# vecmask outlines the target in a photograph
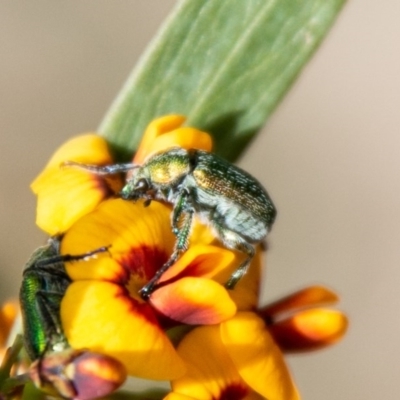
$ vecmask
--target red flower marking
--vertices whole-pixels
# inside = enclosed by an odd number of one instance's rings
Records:
[[[151,279],[159,268],[168,260],[169,256],[165,251],[157,247],[153,246],[141,245],[130,250],[129,253],[124,255],[121,259],[117,259],[118,263],[131,275],[135,275],[145,282]],[[129,275],[128,279],[132,277]]]
[[[214,398],[212,399],[219,400],[239,400],[243,399],[247,396],[249,392],[249,388],[245,386],[243,386],[239,384],[230,384],[229,386],[225,387],[218,398]]]

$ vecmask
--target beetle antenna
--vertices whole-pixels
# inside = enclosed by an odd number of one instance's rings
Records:
[[[83,170],[88,171],[97,175],[109,175],[133,170],[140,167],[139,165],[131,163],[119,164],[110,165],[106,166],[101,166],[89,164],[85,164],[73,161],[65,161],[59,166],[62,168],[66,168],[70,167],[77,168]]]

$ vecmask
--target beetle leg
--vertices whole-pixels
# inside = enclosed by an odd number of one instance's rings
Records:
[[[244,240],[241,236],[236,233],[226,229],[222,228],[221,225],[217,224],[216,225],[214,221],[213,226],[217,231],[220,239],[227,248],[240,251],[246,254],[247,257],[238,267],[232,274],[228,281],[224,284],[226,288],[232,290],[238,282],[247,272],[250,264],[255,254],[255,250],[253,245]]]
[[[191,230],[193,220],[194,210],[190,209],[182,212],[184,216],[183,226],[179,231],[177,235],[177,239],[174,250],[168,261],[158,270],[150,281],[144,286],[140,289],[139,293],[144,300],[148,299],[156,287],[158,282],[162,276],[178,259],[183,252],[187,249],[188,245],[188,240]]]
[[[39,269],[43,268],[44,270],[48,268],[51,270],[51,265],[56,263],[63,262],[79,261],[83,260],[85,261],[91,258],[93,258],[99,253],[107,252],[111,245],[107,246],[104,246],[88,252],[82,254],[74,255],[69,254],[61,255],[57,255],[53,257],[49,257],[39,261],[34,265],[30,268],[26,269]]]
[[[79,169],[88,171],[94,174],[99,175],[109,175],[129,171],[139,167],[138,165],[131,163],[121,164],[117,164],[105,166],[101,166],[88,164],[84,164],[72,161],[66,161],[61,164],[61,168],[72,167],[79,168]]]
[[[178,226],[179,221],[183,213],[186,211],[187,207],[187,202],[189,194],[189,192],[187,189],[183,189],[180,193],[175,203],[175,205],[172,212],[172,220],[171,218],[172,232],[177,236],[179,236],[180,232],[180,230]]]

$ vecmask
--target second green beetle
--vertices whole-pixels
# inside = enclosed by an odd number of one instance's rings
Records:
[[[121,191],[121,198],[129,200],[145,199],[147,206],[152,200],[168,202],[174,206],[171,221],[172,229],[177,238],[175,249],[169,260],[157,272],[153,279],[141,289],[140,293],[145,299],[150,296],[163,273],[172,265],[187,248],[194,214],[212,227],[216,235],[227,248],[241,251],[247,255],[246,260],[241,263],[226,284],[231,290],[246,272],[255,252],[254,246],[264,240],[274,221],[276,214],[276,210],[268,194],[256,179],[243,170],[212,153],[195,149],[188,150],[177,147],[151,155],[141,166],[133,164],[119,164],[102,167],[69,163],[91,171],[97,174],[110,174],[134,170]]]

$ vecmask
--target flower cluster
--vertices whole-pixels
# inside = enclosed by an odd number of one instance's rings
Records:
[[[56,152],[31,187],[38,198],[37,223],[48,235],[62,237],[61,254],[83,254],[105,246],[108,250],[82,262],[66,263],[67,272],[72,280],[61,303],[61,317],[64,333],[73,349],[86,349],[111,356],[123,363],[130,375],[147,379],[171,381],[172,390],[166,399],[254,399],[287,400],[298,399],[299,395],[281,352],[309,350],[332,343],[342,337],[346,327],[346,319],[340,312],[316,307],[337,302],[336,296],[326,288],[315,287],[304,290],[266,307],[258,308],[260,275],[262,264],[262,252],[259,248],[248,272],[232,291],[223,287],[244,256],[239,253],[225,249],[206,226],[195,220],[188,249],[164,275],[148,301],[142,300],[138,292],[167,260],[173,251],[175,240],[170,221],[171,206],[154,201],[146,208],[143,201],[131,202],[117,198],[125,180],[120,175],[102,176],[72,167],[59,168],[66,161],[102,166],[113,163],[106,141],[95,134],[87,134],[68,141]],[[155,120],[148,126],[133,162],[139,164],[152,154],[174,146],[212,151],[212,138],[206,133],[183,125],[183,116],[169,115]],[[181,332],[179,340],[171,340],[172,333]]]

